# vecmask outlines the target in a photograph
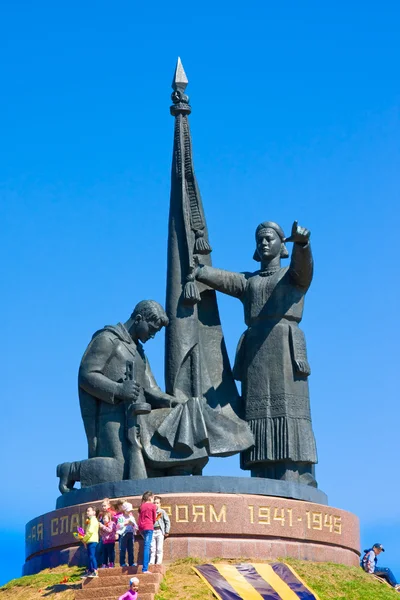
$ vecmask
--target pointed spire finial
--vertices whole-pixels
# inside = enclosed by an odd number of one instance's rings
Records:
[[[178,57],[172,85],[173,90],[176,91],[184,92],[188,83],[188,80],[181,61],[180,57]]]
[[[173,102],[173,106],[170,107],[170,111],[173,116],[177,116],[179,114],[190,114],[191,110],[189,103],[189,97],[184,93],[188,82],[188,80],[181,61],[180,56],[178,58],[172,83],[173,94],[172,92],[171,98]]]

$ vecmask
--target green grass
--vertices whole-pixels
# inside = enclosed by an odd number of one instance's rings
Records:
[[[197,564],[203,564],[205,560],[190,558],[184,558],[176,561],[170,565],[162,582],[158,593],[155,597],[155,600],[215,600],[215,596],[211,592],[205,584],[195,573],[191,567]]]
[[[367,574],[357,567],[349,567],[332,563],[313,563],[306,561],[302,561],[291,559],[284,560],[293,567],[300,576],[322,600],[393,600],[400,597],[400,595],[397,591]]]
[[[290,559],[284,561],[292,566],[309,587],[318,595],[320,600],[391,600],[400,599],[399,593],[363,572],[360,568],[343,566],[332,563],[315,563]],[[169,567],[155,600],[215,600],[210,590],[192,569],[193,565],[205,563],[205,559],[197,559],[190,558],[177,561]],[[232,564],[251,561],[247,558],[232,560],[215,559],[207,562],[228,562]],[[268,562],[259,560],[254,562]]]
[[[399,593],[366,574],[358,567],[348,567],[331,563],[315,563],[287,558],[286,562],[292,566],[309,587],[318,595],[320,600],[391,600],[400,599]],[[51,570],[47,569],[35,575],[22,577],[11,581],[0,588],[0,600],[38,600],[44,597],[49,597],[55,600],[74,600],[75,595],[74,591],[80,586],[80,576],[83,569],[64,565]],[[170,564],[155,600],[216,600],[211,591],[192,569],[192,566],[206,562],[222,562],[234,564],[242,562],[253,562],[247,558],[231,560],[217,559],[211,560],[203,559],[185,558]],[[65,576],[69,580],[64,583]]]
[[[74,590],[79,586],[80,576],[84,569],[79,567],[69,567],[65,564],[54,569],[46,569],[37,574],[14,579],[9,582],[0,588],[0,600],[3,600],[23,598],[27,600],[35,600],[43,597],[43,595],[56,598],[62,600],[73,600],[75,595]]]

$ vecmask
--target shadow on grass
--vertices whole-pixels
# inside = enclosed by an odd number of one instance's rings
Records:
[[[75,583],[65,584],[56,584],[46,587],[42,596],[45,597],[51,596],[58,593],[68,591],[72,591],[76,590],[81,589],[81,585],[80,581]]]

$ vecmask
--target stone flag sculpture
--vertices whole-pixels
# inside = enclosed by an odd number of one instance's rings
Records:
[[[219,409],[228,416],[232,416],[232,412],[239,414],[239,397],[233,378],[222,332],[215,291],[203,284],[194,281],[195,255],[202,255],[202,263],[211,265],[208,235],[201,197],[194,173],[188,117],[191,111],[188,97],[183,93],[188,82],[179,59],[173,85],[171,115],[175,116],[175,128],[171,185],[168,246],[168,257],[166,311],[170,321],[166,334],[165,359],[165,380],[167,393],[175,396],[194,397],[205,397],[209,406]]]
[[[196,256],[201,255],[202,263],[211,265],[207,227],[200,193],[194,172],[188,115],[191,111],[188,96],[184,93],[188,82],[179,58],[173,82],[171,113],[175,119],[169,220],[166,310],[170,323],[166,330],[165,357],[165,381],[167,394],[180,399],[181,403],[171,410],[158,410],[140,419],[141,436],[146,458],[150,466],[157,468],[172,468],[174,464],[183,466],[179,472],[183,474],[199,474],[210,456],[229,456],[253,445],[253,437],[246,423],[240,419],[240,399],[231,371],[222,331],[215,291],[201,283],[196,283],[194,275]]]

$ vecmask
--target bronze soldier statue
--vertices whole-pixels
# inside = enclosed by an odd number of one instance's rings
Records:
[[[214,289],[242,300],[247,329],[241,337],[237,349],[234,370],[235,379],[241,381],[245,416],[255,439],[255,445],[241,454],[241,467],[251,471],[251,476],[296,481],[316,487],[314,465],[317,461],[315,438],[312,430],[309,397],[308,378],[310,370],[306,352],[305,336],[298,326],[302,318],[305,295],[311,283],[313,272],[313,263],[309,238],[311,233],[294,222],[291,237],[285,239],[282,228],[274,222],[263,222],[256,228],[256,250],[253,258],[261,263],[261,269],[253,273],[234,273],[199,264],[196,273],[196,279]],[[290,266],[281,268],[281,259],[289,256],[284,241],[294,242]]]
[[[169,408],[179,404],[179,400],[163,393],[156,383],[143,350],[143,344],[156,335],[164,326],[168,325],[168,317],[160,304],[151,300],[145,300],[138,303],[127,322],[105,327],[94,334],[83,356],[78,374],[79,397],[82,417],[88,442],[88,460],[62,464],[57,467],[57,475],[60,479],[60,491],[64,493],[72,489],[75,481],[80,481],[83,488],[92,484],[125,479],[147,478],[147,474],[140,441],[136,415],[148,413],[153,408]]]
[[[222,410],[211,408],[203,397],[183,396],[176,397],[162,392],[153,376],[142,345],[168,324],[168,317],[160,304],[151,300],[139,302],[127,323],[107,326],[95,333],[81,361],[78,378],[80,406],[88,442],[88,459],[60,464],[57,468],[57,475],[60,479],[59,488],[62,494],[72,490],[75,482],[80,481],[82,487],[130,479],[144,479],[150,476],[181,475],[200,475],[210,456],[229,456],[252,446],[253,438],[248,426],[234,414],[222,414]]]

